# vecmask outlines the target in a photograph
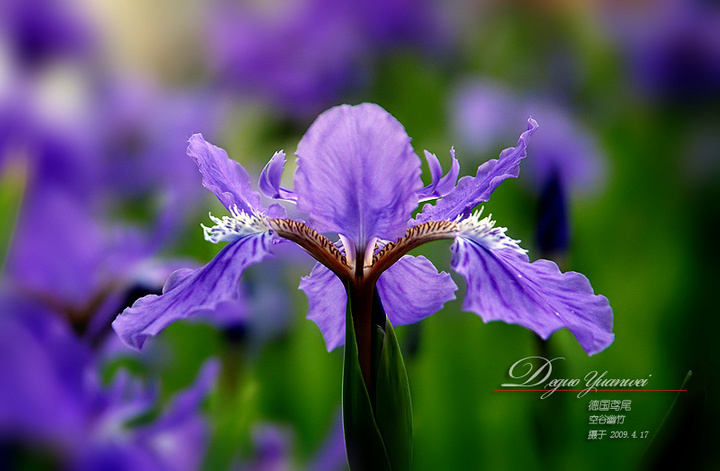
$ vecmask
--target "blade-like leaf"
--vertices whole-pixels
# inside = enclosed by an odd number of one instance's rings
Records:
[[[404,471],[409,470],[412,453],[412,411],[409,384],[405,367],[398,343],[391,324],[385,315],[378,295],[375,293],[372,316],[375,323],[372,340],[374,356],[371,373],[375,381],[374,405],[361,372],[353,322],[349,308],[347,313],[343,405],[346,446],[350,468],[354,470],[381,470]]]
[[[411,398],[407,374],[399,346],[390,321],[386,319],[383,347],[379,360],[376,384],[377,389],[376,398],[375,417],[386,447],[393,471],[409,470],[412,454],[412,411]]]
[[[354,329],[349,306],[346,315],[346,339],[344,361],[342,402],[343,400],[343,421],[347,456],[350,469],[355,471],[376,470],[392,471],[383,440],[375,419],[372,404],[361,372]]]

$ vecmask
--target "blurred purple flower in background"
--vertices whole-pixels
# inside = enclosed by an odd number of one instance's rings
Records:
[[[102,340],[98,336],[107,332],[113,311],[122,308],[128,293],[139,288],[141,294],[158,291],[162,280],[179,265],[175,262],[158,262],[155,257],[159,251],[175,241],[178,230],[192,214],[200,199],[196,169],[184,156],[183,146],[174,146],[172,142],[184,139],[196,125],[211,126],[212,104],[198,102],[189,107],[190,100],[170,100],[148,89],[131,86],[106,89],[94,97],[99,101],[73,115],[54,116],[40,105],[35,105],[37,93],[6,94],[0,121],[0,154],[4,160],[20,160],[27,170],[24,196],[7,259],[4,282],[24,294],[42,300],[74,324],[80,333],[87,333],[92,341]],[[122,214],[128,202],[143,207],[152,224],[142,229],[138,222],[110,216]]]
[[[373,59],[382,51],[395,47],[432,49],[442,42],[444,33],[439,10],[430,0],[416,1],[400,0],[363,2],[354,0],[339,2],[328,0],[298,0],[285,2],[269,3],[263,10],[257,6],[239,5],[220,2],[210,16],[208,26],[210,66],[223,84],[250,97],[259,98],[295,117],[312,117],[336,101],[350,89],[365,85],[371,73]]]
[[[287,238],[299,244],[320,262],[300,285],[309,298],[309,317],[319,325],[330,350],[344,343],[346,297],[376,290],[393,326],[411,324],[433,314],[452,298],[457,287],[447,273],[441,273],[425,258],[405,255],[411,249],[432,240],[454,239],[452,267],[466,278],[468,286],[464,308],[483,317],[484,321],[497,320],[523,325],[545,338],[560,328],[568,327],[589,354],[600,352],[612,342],[612,311],[606,298],[594,294],[588,279],[576,272],[561,273],[555,264],[542,259],[531,264],[524,250],[490,219],[470,213],[476,205],[487,200],[494,189],[506,178],[516,177],[530,137],[537,125],[531,121],[515,147],[503,151],[499,160],[492,160],[479,167],[476,177],[465,176],[455,185],[459,167],[453,156],[452,170],[444,177],[436,157],[426,152],[433,183],[423,188],[419,161],[401,124],[376,104],[334,107],[319,117],[298,144],[294,192],[279,185],[286,155],[277,152],[262,172],[260,189],[268,196],[294,203],[309,216],[309,224],[285,218],[283,209],[276,205],[266,209],[260,203],[260,195],[250,188],[248,173],[222,150],[206,142],[199,134],[191,138],[188,153],[199,166],[204,186],[214,192],[232,215],[214,219],[215,227],[203,229],[209,242],[230,242],[211,262],[197,270],[180,270],[169,277],[161,296],[148,296],[137,301],[112,323],[124,342],[135,348],[176,320],[221,307],[238,298],[239,279],[246,268],[270,255],[274,245]],[[310,227],[339,234],[337,246]],[[436,205],[427,204],[413,221],[411,214],[419,202],[437,199]]]
[[[207,426],[199,408],[216,375],[216,365],[210,362],[204,366],[194,385],[176,395],[166,406],[159,409],[155,392],[120,372],[108,387],[100,384],[98,367],[86,345],[80,342],[64,322],[40,304],[4,293],[0,318],[0,382],[4,385],[0,391],[0,447],[4,451],[0,463],[5,469],[12,468],[16,458],[22,463],[22,453],[46,454],[55,466],[71,469],[193,470],[198,468],[204,455],[208,434]]]
[[[104,194],[100,196],[106,210],[122,214],[125,208],[117,204],[128,204],[143,207],[145,216],[158,245],[173,243],[178,231],[194,216],[202,201],[202,192],[198,191],[200,180],[195,166],[185,158],[185,148],[177,142],[183,142],[199,125],[213,134],[219,128],[225,109],[218,97],[204,90],[166,90],[138,80],[105,80],[99,84],[98,99],[93,115],[94,121],[87,124],[99,138],[96,154],[101,164],[100,180]]]
[[[509,138],[518,125],[506,109],[520,109],[544,123],[527,147],[532,156],[525,165],[528,177],[519,179],[531,188],[538,200],[537,245],[544,256],[563,254],[568,248],[570,241],[570,204],[571,196],[576,198],[595,194],[604,186],[607,162],[593,137],[568,111],[549,101],[536,98],[524,98],[496,83],[480,80],[465,81],[458,87],[451,102],[451,118],[455,132],[463,147],[475,154],[482,155],[495,152],[502,142]]]
[[[27,194],[8,256],[4,283],[23,295],[42,301],[75,326],[80,333],[86,333],[94,340],[100,340],[96,336],[107,333],[108,315],[125,301],[126,293],[138,284],[150,287],[157,286],[158,276],[162,277],[174,264],[164,268],[158,264],[154,270],[149,259],[153,254],[147,241],[131,231],[101,225],[91,217],[87,209],[68,196],[57,190],[48,189]],[[50,232],[54,237],[47,237]]]
[[[257,425],[252,433],[252,439],[256,456],[252,463],[241,466],[239,469],[250,471],[279,471],[292,469],[292,454],[291,450],[292,442],[292,435],[290,431],[276,426],[268,425]]]
[[[330,428],[326,438],[319,448],[306,464],[300,466],[293,457],[293,448],[295,440],[294,433],[290,428],[266,423],[261,423],[253,427],[251,437],[253,452],[251,457],[240,460],[240,464],[232,467],[238,471],[285,471],[294,470],[321,471],[337,471],[346,470],[347,466],[341,416],[338,414]]]
[[[575,119],[569,111],[549,100],[533,97],[524,97],[497,83],[477,79],[464,82],[456,90],[451,101],[450,110],[454,131],[465,149],[477,154],[493,153],[511,136],[519,124],[513,113],[508,113],[507,109],[519,109],[548,125],[539,129],[527,147],[533,156],[524,165],[530,177],[519,179],[538,192],[556,171],[564,187],[577,197],[594,193],[604,186],[606,161],[599,149],[595,138]]]
[[[16,65],[24,70],[30,70],[56,58],[76,58],[86,56],[93,51],[94,36],[90,22],[84,17],[79,4],[71,0],[6,0],[0,6],[0,44],[7,42]]]
[[[632,77],[636,92],[645,97],[682,103],[688,100],[694,102],[708,98],[720,99],[720,6],[716,2],[701,0],[662,0],[638,6],[621,4],[606,8],[603,12],[609,35],[623,55]]]

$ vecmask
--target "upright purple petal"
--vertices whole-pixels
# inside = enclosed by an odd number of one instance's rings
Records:
[[[554,262],[539,259],[531,264],[526,254],[513,244],[500,243],[502,237],[470,238],[458,237],[451,248],[453,254],[452,267],[466,279],[467,291],[463,309],[479,314],[485,322],[496,320],[523,326],[532,330],[545,339],[560,328],[569,328],[586,352],[591,355],[602,351],[614,340],[612,310],[606,297],[595,294],[588,280],[584,275],[574,272],[562,273]]]
[[[410,139],[401,124],[381,107],[368,103],[355,106],[345,105],[333,108],[319,116],[301,140],[297,149],[298,167],[295,177],[295,188],[298,198],[298,208],[310,214],[310,224],[320,232],[334,232],[346,236],[359,247],[364,248],[371,237],[394,240],[403,235],[407,227],[407,221],[418,202],[417,192],[422,186],[420,175],[420,161],[410,144]]]
[[[297,199],[293,192],[281,187],[280,184],[286,160],[285,154],[282,150],[275,153],[271,159],[264,168],[261,174],[259,182],[259,189],[265,196],[269,198],[285,200],[295,202]]]
[[[239,279],[247,267],[262,260],[270,253],[271,237],[267,232],[243,237],[229,244],[212,260],[207,265],[191,272],[178,272],[168,281],[168,287],[162,295],[149,295],[140,299],[118,316],[113,323],[113,327],[125,344],[138,350],[148,336],[154,336],[173,322],[196,314],[219,308],[222,303],[234,303],[240,294]]]
[[[423,256],[404,256],[380,276],[376,286],[386,313],[393,326],[406,325],[418,322],[440,310],[445,302],[455,299],[456,285],[449,274],[445,272],[439,273],[433,264]]]
[[[329,352],[337,347],[344,344],[345,338],[345,316],[347,301],[347,296],[344,286],[338,277],[323,265],[317,262],[309,276],[302,278],[299,287],[308,296],[309,309],[307,317],[318,325],[324,338]]]
[[[455,156],[454,147],[450,151],[452,162],[451,168],[445,176],[442,176],[442,168],[436,156],[426,150],[425,155],[431,175],[432,180],[430,184],[419,191],[418,195],[420,202],[431,199],[443,197],[455,188],[459,172],[459,163]]]
[[[491,160],[481,165],[478,169],[475,177],[468,176],[461,178],[454,190],[441,199],[433,206],[429,204],[425,205],[422,211],[416,218],[415,223],[418,224],[430,221],[451,220],[461,215],[466,217],[475,206],[482,202],[488,201],[491,194],[505,179],[518,177],[519,173],[519,165],[521,160],[525,158],[529,139],[539,125],[530,117],[527,130],[521,134],[516,147],[506,149],[502,152],[497,160]]]
[[[235,205],[239,210],[249,213],[253,210],[261,210],[259,194],[250,188],[248,172],[238,163],[230,159],[225,151],[205,141],[201,134],[195,134],[190,138],[187,153],[196,163],[203,177],[202,182],[205,187],[213,192],[229,211]]]

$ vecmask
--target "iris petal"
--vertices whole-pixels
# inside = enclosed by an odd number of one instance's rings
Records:
[[[384,272],[378,280],[377,287],[386,314],[394,326],[416,323],[442,309],[445,302],[455,299],[456,285],[449,274],[445,272],[439,273],[433,264],[426,258],[421,256],[417,257],[406,255]]]
[[[407,222],[418,203],[417,191],[423,186],[420,177],[420,160],[410,144],[410,139],[401,124],[381,107],[373,104],[363,104],[356,106],[337,106],[320,115],[300,141],[297,152],[298,166],[295,176],[295,189],[298,199],[298,209],[309,213],[309,224],[320,232],[332,232],[344,235],[359,248],[364,248],[372,237],[394,240],[402,236],[407,227]]]
[[[438,159],[435,155],[425,150],[425,155],[431,175],[432,181],[429,185],[421,189],[418,193],[420,202],[445,196],[455,188],[459,172],[459,163],[455,156],[454,147],[450,151],[452,162],[451,168],[445,176],[442,175],[442,169]]]
[[[345,311],[347,304],[347,296],[344,286],[338,277],[322,264],[316,263],[309,276],[302,278],[299,287],[308,297],[309,308],[307,317],[318,325],[324,338],[329,352],[337,347],[344,344],[345,338]]]
[[[405,256],[381,275],[376,286],[386,314],[393,325],[405,325],[418,322],[440,310],[446,302],[455,298],[454,292],[457,287],[448,273],[439,273],[432,263],[424,257]],[[309,276],[302,279],[299,287],[308,295],[309,307],[308,318],[316,323],[324,336],[328,352],[345,343],[345,311],[347,303],[347,296],[343,284],[329,269],[318,263]]]
[[[196,163],[202,176],[203,186],[213,192],[229,211],[236,205],[239,210],[249,213],[262,210],[259,194],[250,188],[248,172],[237,162],[230,159],[225,151],[207,142],[201,134],[195,134],[190,138],[187,153]]]
[[[170,277],[161,296],[149,295],[136,301],[131,307],[124,310],[113,323],[113,327],[124,343],[133,348],[140,349],[146,338],[157,334],[173,322],[190,316],[219,308],[228,303],[235,303],[240,295],[239,280],[244,270],[249,266],[260,261],[270,253],[271,236],[266,233],[245,236],[224,247],[216,257],[203,267],[192,271],[183,269]]]
[[[269,198],[284,200],[294,202],[297,200],[294,192],[281,187],[280,183],[286,160],[285,154],[282,150],[275,153],[271,159],[266,165],[261,173],[259,184],[259,188],[262,193]]]
[[[418,224],[430,221],[452,220],[461,215],[466,217],[475,206],[482,202],[488,201],[492,192],[507,178],[516,178],[519,174],[519,165],[521,160],[525,158],[529,138],[539,126],[531,117],[528,121],[528,129],[522,133],[516,147],[506,149],[500,154],[499,159],[494,159],[482,164],[478,169],[475,177],[467,176],[460,179],[456,187],[434,205],[426,204],[413,223]]]
[[[574,272],[562,273],[554,262],[539,259],[531,264],[526,254],[510,244],[502,244],[477,238],[458,237],[451,248],[453,254],[452,267],[466,279],[467,291],[463,309],[480,315],[485,322],[496,320],[523,326],[532,330],[545,339],[560,328],[567,328],[571,331],[588,354],[598,353],[611,344],[614,338],[612,331],[612,310],[606,297],[595,294],[588,280],[584,275]]]

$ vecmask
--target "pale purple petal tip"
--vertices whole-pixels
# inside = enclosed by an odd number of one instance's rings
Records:
[[[113,322],[113,328],[125,344],[139,350],[147,337],[156,335],[173,322],[197,314],[218,309],[225,303],[234,303],[240,295],[239,280],[244,270],[249,266],[260,261],[270,253],[271,236],[266,233],[244,237],[224,247],[218,255],[206,265],[195,270],[179,270],[172,274],[167,282],[162,295],[148,295],[136,301],[131,307],[124,310]]]
[[[377,284],[378,293],[387,316],[394,326],[405,325],[416,323],[442,309],[445,302],[455,299],[456,285],[449,274],[445,272],[439,273],[433,264],[424,257],[404,256],[397,262],[382,274]]]
[[[282,175],[286,161],[286,157],[284,151],[278,151],[274,155],[264,168],[261,174],[259,182],[259,188],[262,193],[269,198],[296,202],[297,198],[293,192],[280,186]]]
[[[521,134],[516,147],[505,149],[496,160],[491,160],[483,164],[478,169],[475,177],[467,176],[460,179],[456,187],[434,205],[426,204],[413,223],[418,224],[430,221],[447,220],[452,220],[461,215],[467,217],[475,206],[482,202],[488,201],[492,192],[507,178],[516,178],[519,174],[519,165],[521,160],[525,158],[529,139],[539,125],[529,117],[527,130]]]
[[[209,143],[203,138],[202,134],[194,134],[189,140],[187,153],[197,165],[202,176],[202,182],[205,187],[213,192],[228,210],[235,206],[240,210],[249,213],[254,210],[259,211],[263,209],[260,202],[260,197],[258,193],[251,189],[249,182],[249,176],[246,170],[236,161],[230,159],[224,150]]]
[[[607,298],[595,294],[588,280],[584,275],[574,272],[562,273],[554,262],[541,259],[531,263],[526,255],[510,248],[492,249],[475,240],[458,237],[451,248],[453,254],[452,267],[466,279],[467,291],[463,309],[479,314],[485,322],[497,320],[526,327],[546,339],[554,332],[562,328],[568,328],[589,355],[602,351],[613,342],[615,336],[612,332],[613,316]]]
[[[386,111],[377,105],[367,103],[355,106],[344,105],[333,108],[320,115],[300,141],[297,152],[298,166],[295,176],[295,189],[298,199],[298,209],[309,213],[309,223],[320,232],[332,232],[344,235],[362,249],[372,237],[394,240],[403,235],[407,228],[407,222],[418,203],[417,191],[423,186],[420,177],[420,160],[410,144],[410,139],[402,125]]]
[[[339,278],[326,267],[318,263],[314,267],[309,276],[302,278],[299,287],[308,296],[309,310],[307,317],[318,325],[324,337],[328,351],[332,351],[337,347],[343,345],[345,340],[345,322],[347,299],[345,288]]]
[[[430,184],[418,191],[418,197],[420,202],[426,201],[431,199],[443,197],[455,188],[459,172],[459,163],[455,156],[454,148],[450,150],[452,162],[451,168],[445,176],[442,176],[442,168],[436,156],[426,150],[425,155],[431,175],[432,180]]]

